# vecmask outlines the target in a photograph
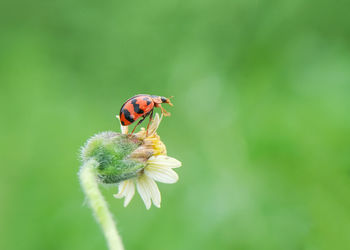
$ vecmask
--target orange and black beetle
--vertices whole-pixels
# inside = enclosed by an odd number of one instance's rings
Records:
[[[134,128],[131,134],[133,133],[137,126],[145,120],[147,116],[150,116],[149,122],[147,128],[147,132],[148,130],[149,124],[152,119],[153,115],[153,110],[155,106],[161,108],[161,112],[166,116],[171,115],[160,105],[163,103],[167,103],[172,106],[173,105],[168,98],[161,96],[149,95],[145,94],[141,94],[132,97],[129,99],[122,105],[119,116],[120,117],[120,121],[123,126],[127,126],[131,124],[141,117],[142,118],[137,124]]]

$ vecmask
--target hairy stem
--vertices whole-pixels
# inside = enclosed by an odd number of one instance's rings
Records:
[[[98,222],[101,226],[108,244],[109,250],[123,250],[124,248],[120,237],[116,227],[115,223],[110,212],[107,204],[98,187],[95,170],[98,164],[95,160],[87,160],[81,168],[79,174],[80,182],[85,194]]]

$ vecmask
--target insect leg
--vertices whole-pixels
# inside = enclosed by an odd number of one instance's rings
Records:
[[[170,113],[165,110],[160,104],[159,106],[163,115],[166,116],[170,116]]]
[[[131,133],[131,136],[133,134],[137,126],[141,124],[145,119],[147,116],[146,114],[145,116],[143,116],[141,120],[138,120],[140,121],[136,124]]]

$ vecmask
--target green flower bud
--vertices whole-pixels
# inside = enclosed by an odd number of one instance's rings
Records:
[[[142,147],[143,140],[134,135],[127,135],[114,132],[103,132],[96,135],[89,139],[86,144],[82,149],[82,159],[83,163],[93,159],[98,163],[96,170],[97,176],[100,182],[107,184],[114,184],[137,176],[139,171],[141,171],[146,165],[146,161],[152,154],[152,150]]]

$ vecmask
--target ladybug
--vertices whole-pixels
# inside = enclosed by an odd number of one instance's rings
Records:
[[[172,106],[173,105],[168,98],[161,96],[152,95],[144,94],[140,94],[135,96],[134,96],[127,100],[122,106],[120,110],[120,114],[119,114],[121,125],[126,126],[130,125],[136,121],[137,119],[141,118],[137,124],[134,128],[131,133],[132,134],[138,125],[142,123],[149,115],[150,117],[149,122],[147,128],[147,132],[151,119],[152,121],[154,107],[158,107],[161,108],[161,112],[166,116],[171,116],[161,105],[163,103],[167,103]]]

